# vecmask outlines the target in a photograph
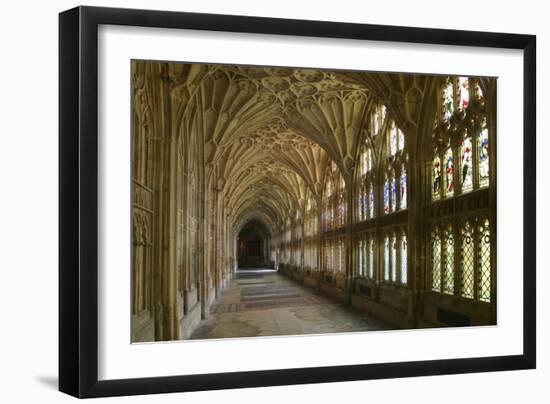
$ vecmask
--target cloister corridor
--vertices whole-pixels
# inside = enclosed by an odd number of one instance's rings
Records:
[[[314,68],[232,65],[132,60],[132,296],[131,339],[133,343],[195,339],[333,333],[340,332],[496,325],[497,316],[497,194],[496,190],[497,78],[489,77],[336,70]]]
[[[190,338],[197,339],[288,335],[336,333],[381,330],[393,328],[388,324],[371,315],[323,296],[309,288],[303,286],[272,269],[239,269],[227,288],[221,291],[218,301],[211,306],[209,318],[201,322]]]

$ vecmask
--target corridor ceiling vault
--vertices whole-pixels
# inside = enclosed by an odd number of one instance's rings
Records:
[[[387,320],[403,328],[443,322],[436,319],[440,300],[424,301],[424,289],[484,303],[476,307],[464,303],[463,314],[476,315],[476,324],[489,323],[495,318],[494,243],[496,200],[496,149],[490,147],[496,136],[496,78],[296,68],[132,61],[133,105],[132,193],[133,201],[133,307],[135,340],[165,340],[187,338],[200,320],[207,318],[214,303],[235,274],[239,261],[277,269],[351,304],[354,297],[368,292],[376,302],[370,309],[397,315]],[[468,259],[461,261],[463,252],[454,238],[469,236]],[[432,264],[426,257],[429,242],[438,252]],[[468,264],[463,280],[453,267]],[[461,302],[448,301],[445,310],[460,306]]]
[[[236,233],[251,217],[262,221],[270,228],[280,225],[304,203],[308,191],[317,201],[320,196],[327,164],[333,160],[347,182],[351,181],[359,142],[370,141],[376,151],[382,148],[383,138],[377,139],[369,135],[367,120],[376,105],[385,104],[393,117],[404,131],[408,129],[408,141],[414,144],[414,136],[424,94],[434,88],[438,78],[432,76],[334,71],[277,67],[262,67],[161,63],[138,65],[133,74],[137,92],[144,91],[152,79],[145,71],[157,70],[172,98],[172,130],[181,137],[192,133],[204,143],[204,162],[207,168],[207,178],[214,183],[217,190],[224,190],[224,205],[231,214]]]

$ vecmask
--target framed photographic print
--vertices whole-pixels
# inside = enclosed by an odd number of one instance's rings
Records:
[[[60,334],[59,390],[80,398],[535,368],[535,36],[527,35],[172,12],[80,7],[60,13]]]

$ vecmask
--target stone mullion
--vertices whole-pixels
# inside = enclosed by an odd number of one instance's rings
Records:
[[[219,294],[220,282],[218,261],[220,250],[218,242],[218,234],[219,230],[218,227],[219,219],[218,214],[219,196],[219,192],[216,188],[212,190],[212,202],[211,207],[213,211],[208,213],[213,215],[215,220],[214,219],[212,225],[214,228],[211,232],[212,237],[211,244],[213,244],[209,246],[209,251],[217,252],[211,256],[211,260],[212,266],[211,271],[214,278],[214,292],[216,300]]]
[[[305,209],[306,208],[302,209],[301,220],[301,230],[300,251],[300,270],[304,270],[305,265],[304,261],[305,251],[305,230],[306,214]]]
[[[473,297],[474,301],[479,300],[479,293],[480,271],[479,248],[480,247],[479,236],[479,225],[480,221],[479,218],[473,218],[473,237],[474,259],[474,286]]]
[[[183,258],[182,279],[182,283],[181,285],[183,293],[183,311],[184,315],[187,314],[190,308],[190,272],[192,269],[190,262],[190,252],[191,248],[190,243],[190,220],[188,212],[190,208],[189,199],[189,185],[190,181],[189,176],[185,169],[187,162],[184,160],[183,164],[184,170],[182,174],[182,209],[184,213],[183,220],[182,242]]]
[[[472,142],[472,173],[473,179],[472,184],[473,192],[479,189],[479,158],[478,143],[480,135],[482,128],[472,133],[470,137]]]
[[[208,203],[209,193],[207,190],[206,181],[203,179],[208,176],[205,174],[201,183],[201,193],[199,207],[200,207],[199,218],[199,238],[200,242],[199,255],[200,259],[199,263],[200,273],[201,307],[201,318],[204,319],[208,318],[209,310],[208,303],[209,299],[208,274],[209,252],[209,244],[208,240],[209,236]]]
[[[357,251],[354,247],[354,235],[353,231],[354,227],[353,225],[354,221],[353,218],[355,210],[354,200],[355,188],[355,181],[350,181],[347,183],[351,184],[347,187],[347,195],[343,195],[347,199],[346,203],[347,207],[346,212],[346,220],[345,247],[344,252],[346,256],[345,262],[346,268],[346,285],[348,301],[351,305],[351,295],[353,290],[354,268],[357,268],[356,261]]]
[[[322,258],[323,254],[322,241],[322,236],[323,228],[324,224],[322,218],[324,210],[322,203],[322,197],[318,196],[316,199],[317,205],[317,230],[315,234],[315,242],[317,246],[317,254],[316,258],[317,264],[317,271],[319,275],[317,284],[317,288],[319,291],[323,269],[323,265]]]
[[[461,282],[462,268],[461,264],[462,250],[461,229],[461,225],[460,221],[457,217],[453,222],[454,245],[454,285],[453,294],[458,297],[462,294]]]
[[[446,248],[447,239],[446,234],[448,222],[444,222],[440,228],[441,242],[441,269],[440,273],[441,277],[441,293],[446,294],[445,290],[446,282],[445,278],[447,273],[447,246]]]

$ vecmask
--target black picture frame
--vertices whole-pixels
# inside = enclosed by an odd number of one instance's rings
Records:
[[[536,36],[527,35],[330,22],[144,10],[78,7],[59,14],[59,284],[59,391],[81,398],[283,385],[495,371],[535,368],[536,364],[536,82]],[[413,43],[518,49],[523,51],[523,145],[524,149],[523,230],[523,353],[519,355],[305,368],[210,374],[202,374],[99,381],[98,376],[98,96],[98,28],[100,24],[299,36]]]

